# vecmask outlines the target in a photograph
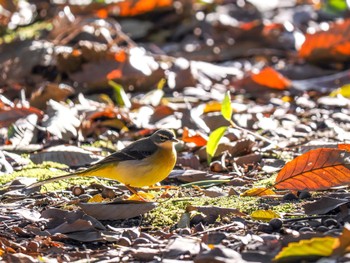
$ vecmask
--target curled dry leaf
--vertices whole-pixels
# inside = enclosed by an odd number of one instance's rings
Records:
[[[325,214],[333,210],[342,205],[350,203],[349,202],[349,200],[329,197],[323,197],[319,200],[314,202],[308,203],[303,206],[305,213],[309,215],[314,214]]]
[[[301,190],[324,190],[333,187],[348,184],[350,183],[350,152],[338,149],[319,148],[305,153],[286,164],[283,169],[279,172],[274,185],[276,189]]]
[[[147,202],[127,201],[123,201],[119,202],[105,203],[104,204],[98,203],[80,203],[79,205],[85,213],[99,220],[110,220],[127,219],[135,217],[143,214],[153,209],[158,205],[154,202]]]
[[[102,158],[93,154],[93,153],[75,146],[63,145],[55,146],[49,148],[44,151],[37,153],[31,154],[30,157],[31,161],[37,164],[42,163],[46,161],[51,161],[67,165],[71,167],[85,166],[97,161],[98,161]]]

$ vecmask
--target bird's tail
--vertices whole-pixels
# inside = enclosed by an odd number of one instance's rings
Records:
[[[73,172],[75,173],[65,174],[67,175],[58,176],[44,180],[34,183],[26,187],[25,190],[32,190],[32,189],[43,185],[49,183],[54,182],[60,180],[68,179],[76,176],[80,173],[78,172]]]

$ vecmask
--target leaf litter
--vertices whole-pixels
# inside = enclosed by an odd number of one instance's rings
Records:
[[[84,260],[88,257],[91,262],[184,260],[191,262],[264,262],[334,257],[342,262],[348,260],[349,243],[348,238],[349,207],[348,144],[350,140],[348,83],[349,41],[347,33],[349,29],[346,1],[324,1],[319,4],[308,2],[288,3],[284,1],[269,4],[256,1],[231,2],[141,1],[134,2],[53,3],[48,5],[42,1],[3,1],[3,11],[0,15],[0,86],[0,112],[1,176],[0,257],[4,262],[63,262]],[[183,141],[176,145],[178,161],[174,171],[161,185],[167,188],[153,187],[143,189],[145,196],[156,197],[148,202],[131,201],[127,189],[116,182],[100,179],[76,179],[24,193],[20,190],[37,178],[45,178],[65,173],[89,164],[160,128],[172,128]]]

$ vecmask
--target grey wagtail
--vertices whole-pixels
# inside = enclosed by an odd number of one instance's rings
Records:
[[[65,175],[60,176],[37,182],[28,186],[25,190],[29,190],[35,187],[43,185],[47,183],[59,180],[66,179],[77,176],[86,176],[90,177],[95,176],[116,180],[124,184],[132,193],[137,194],[136,190],[132,187],[141,187],[154,185],[167,177],[175,165],[177,156],[174,143],[178,141],[172,131],[165,129],[160,129],[154,133],[149,137],[140,139],[134,142],[125,148],[110,155],[83,171],[79,171]]]

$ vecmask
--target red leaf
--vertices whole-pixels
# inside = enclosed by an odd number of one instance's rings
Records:
[[[287,163],[283,169],[279,173],[275,182],[275,188],[279,189],[298,190],[322,190],[337,186],[349,184],[350,182],[350,152],[338,149],[322,148],[317,148],[319,149],[311,150]]]

